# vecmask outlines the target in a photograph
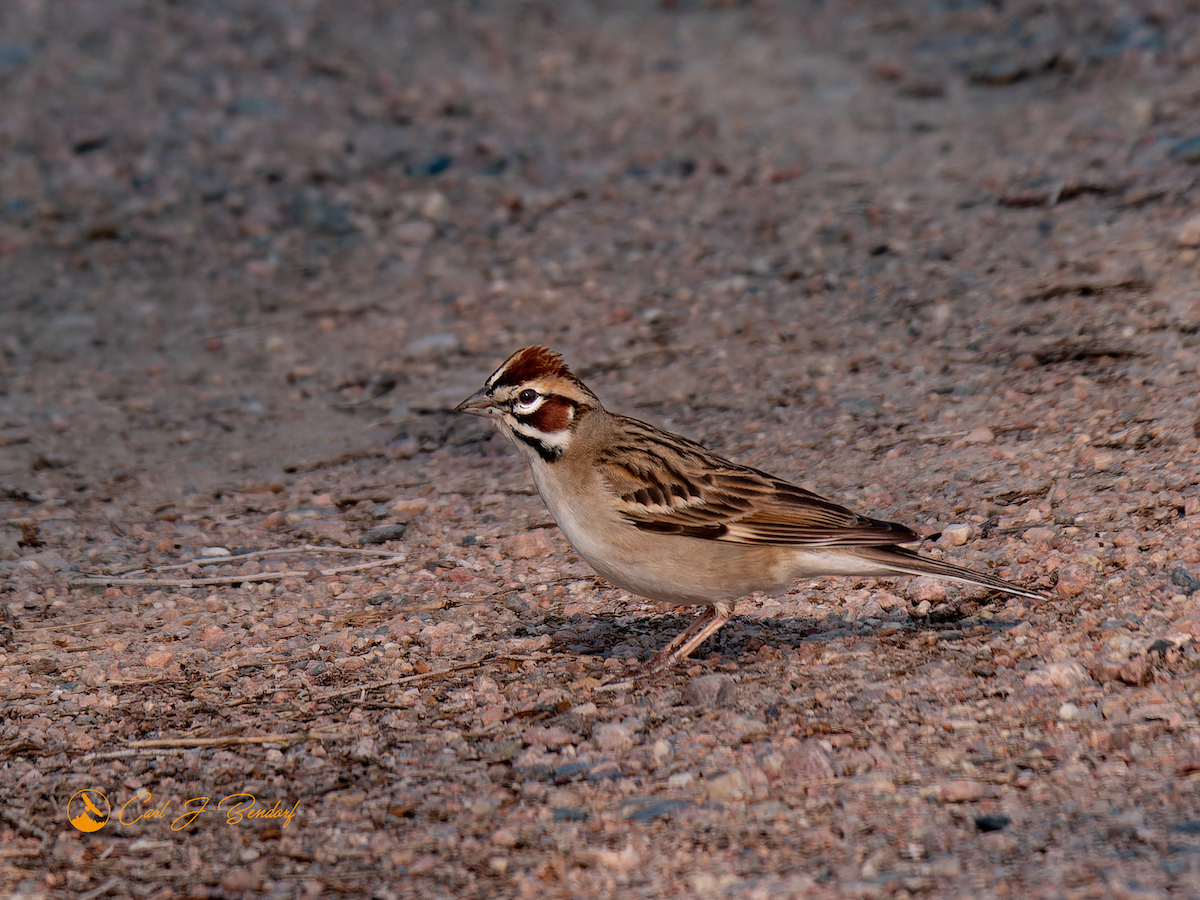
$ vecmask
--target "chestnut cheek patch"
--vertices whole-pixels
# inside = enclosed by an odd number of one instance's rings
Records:
[[[547,398],[543,404],[529,416],[529,422],[533,427],[544,434],[552,434],[565,430],[573,416],[573,405],[568,401],[558,397],[551,396]]]

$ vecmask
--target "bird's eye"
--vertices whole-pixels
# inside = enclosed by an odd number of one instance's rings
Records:
[[[521,392],[518,396],[518,401],[521,405],[526,406],[533,404],[538,399],[538,394],[535,390],[527,389]]]

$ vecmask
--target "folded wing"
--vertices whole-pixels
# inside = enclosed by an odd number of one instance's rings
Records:
[[[731,462],[685,439],[664,435],[635,420],[626,420],[629,432],[636,432],[636,439],[613,449],[601,462],[601,472],[621,501],[625,520],[645,531],[748,544],[787,544],[821,548],[879,546],[918,540],[918,535],[906,526],[858,515],[845,507],[763,472]]]

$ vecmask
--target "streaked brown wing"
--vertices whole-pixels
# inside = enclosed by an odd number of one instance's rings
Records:
[[[751,544],[786,544],[828,547],[887,545],[917,540],[919,536],[906,526],[861,516],[829,500],[763,472],[733,463],[686,439],[664,433],[636,420],[625,419],[623,423],[633,439],[612,449],[601,461],[602,473],[622,501],[624,518],[637,527],[651,532]]]

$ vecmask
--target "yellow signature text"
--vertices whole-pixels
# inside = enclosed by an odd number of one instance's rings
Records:
[[[216,809],[230,826],[261,820],[282,820],[279,827],[286,828],[295,818],[299,801],[288,807],[279,799],[270,807],[262,805],[252,793],[242,792],[225,796],[218,801]],[[159,807],[152,806],[152,793],[144,789],[132,796],[120,809],[118,820],[125,825],[166,819],[174,798],[168,798]],[[172,831],[179,831],[194,824],[208,809],[212,798],[203,796],[181,800],[182,812],[172,819],[169,826]],[[139,800],[144,808],[140,812],[129,807]]]

